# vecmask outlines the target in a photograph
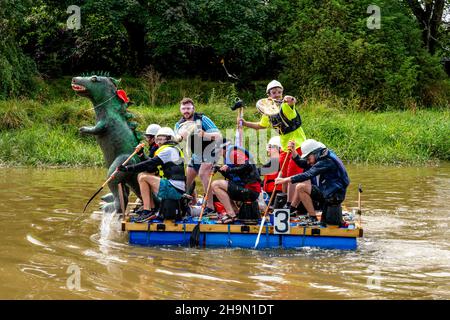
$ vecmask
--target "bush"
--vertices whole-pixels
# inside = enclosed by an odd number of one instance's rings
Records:
[[[421,32],[409,11],[398,2],[380,0],[376,1],[354,1],[350,2],[342,0],[331,1],[299,0],[298,17],[279,44],[280,51],[286,58],[283,78],[287,87],[302,96],[314,96],[324,91],[336,96],[347,98],[354,96],[360,97],[359,108],[374,110],[390,108],[410,108],[420,103],[436,107],[436,103],[448,105],[443,91],[435,88],[447,87],[444,82],[445,74],[437,58],[431,56],[422,48]],[[366,25],[367,19],[366,9],[371,4],[376,4],[381,7],[381,29],[369,30]]]

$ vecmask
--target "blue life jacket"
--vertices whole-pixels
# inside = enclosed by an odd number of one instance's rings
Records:
[[[339,157],[332,151],[328,149],[328,153],[319,158],[319,161],[328,159],[332,161],[335,165],[333,169],[337,170],[330,170],[325,173],[320,175],[319,182],[319,188],[322,192],[325,199],[333,199],[336,201],[341,202],[345,199],[346,190],[350,182],[347,172],[344,165]]]

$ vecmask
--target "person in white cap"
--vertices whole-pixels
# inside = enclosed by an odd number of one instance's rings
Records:
[[[305,172],[291,177],[283,178],[277,178],[274,184],[284,184],[289,183],[296,184],[295,188],[296,196],[294,200],[293,205],[297,206],[301,200],[308,213],[311,222],[317,221],[313,202],[318,202],[322,209],[326,206],[338,205],[344,201],[347,188],[350,182],[347,172],[340,158],[332,151],[328,149],[324,144],[313,139],[306,139],[301,146],[302,153],[301,158],[296,151],[294,143],[289,143],[289,149],[292,153],[293,159],[298,165],[305,169]],[[313,184],[311,180],[316,180]]]
[[[143,152],[139,154],[138,154],[141,160],[142,161],[146,160],[149,158],[153,158],[154,155],[156,151],[159,147],[157,143],[155,142],[155,138],[157,133],[161,127],[157,124],[150,124],[147,128],[144,135],[149,147],[149,153],[147,157]]]
[[[184,154],[175,141],[175,133],[170,127],[163,127],[156,133],[156,142],[160,147],[155,153],[154,157],[145,161],[133,165],[123,166],[119,166],[118,170],[124,172],[140,172],[138,178],[143,204],[143,210],[136,212],[139,215],[135,221],[142,222],[153,220],[158,218],[158,213],[155,209],[155,204],[151,193],[155,194],[161,200],[169,199],[176,200],[180,200],[185,192],[185,182],[186,178],[184,166]],[[151,174],[158,171],[158,175]]]
[[[295,105],[297,101],[294,97],[287,95],[283,97],[283,92],[284,88],[280,82],[276,80],[272,80],[267,86],[266,91],[268,97],[278,101],[282,101],[280,108],[280,112],[275,116],[262,115],[260,122],[248,122],[241,118],[243,126],[258,130],[272,127],[277,130],[280,136],[281,147],[280,158],[280,163],[284,162],[285,157],[289,157],[282,173],[283,177],[289,177],[300,173],[303,171],[292,159],[292,155],[288,152],[288,144],[290,140],[295,142],[297,152],[301,154],[300,144],[307,139],[301,126],[302,122],[300,115],[296,109]],[[291,184],[283,185],[283,191],[287,193],[287,203],[285,208],[290,208],[291,212],[297,210],[291,204],[295,190]]]
[[[275,179],[278,175],[280,168],[279,160],[281,147],[280,138],[279,136],[273,136],[269,141],[267,145],[267,152],[270,160],[265,164],[261,168],[261,175],[264,176],[263,185],[263,190],[270,195],[275,189],[277,193],[278,192],[282,192],[282,185],[275,186]]]

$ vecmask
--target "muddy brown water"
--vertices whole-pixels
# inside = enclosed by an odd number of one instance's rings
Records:
[[[192,249],[180,247],[140,247],[127,245],[127,235],[119,231],[120,225],[92,212],[96,207],[91,205],[89,214],[81,215],[84,204],[104,180],[105,169],[0,169],[0,298],[5,299],[380,299],[450,299],[450,238],[448,230],[450,217],[450,164],[446,163],[436,167],[402,167],[348,166],[352,181],[346,202],[347,207],[357,207],[357,183],[363,183],[363,216],[364,238],[358,240],[358,249],[354,251],[327,250],[310,248],[286,251],[280,250],[261,251],[238,249]]]

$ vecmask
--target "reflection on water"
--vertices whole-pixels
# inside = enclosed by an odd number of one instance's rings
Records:
[[[424,298],[450,298],[450,246],[448,228],[450,210],[447,205],[450,194],[450,164],[444,164],[438,167],[420,168],[411,167],[407,168],[360,166],[349,166],[352,181],[346,203],[348,207],[356,206],[358,182],[363,184],[363,223],[366,236],[359,240],[359,250],[348,252],[344,251],[315,249],[258,251],[238,249],[193,249],[178,247],[145,248],[127,245],[127,235],[122,233],[117,216],[104,216],[91,213],[81,214],[84,204],[103,181],[105,173],[103,169],[0,169],[0,216],[2,220],[0,234],[0,298],[19,299],[113,299],[117,298],[136,299],[356,299],[388,298],[397,299]],[[68,269],[72,264],[80,268],[81,290],[69,290],[67,284],[70,273]]]

